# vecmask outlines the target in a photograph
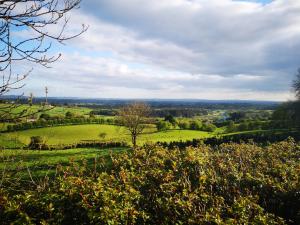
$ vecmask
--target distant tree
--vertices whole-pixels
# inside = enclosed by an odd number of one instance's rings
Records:
[[[90,111],[89,114],[90,119],[91,118],[95,118],[95,111]]]
[[[39,149],[39,150],[47,148],[47,146],[44,140],[41,136],[33,136],[30,138],[30,142],[28,146],[31,149]]]
[[[243,122],[239,124],[238,129],[240,131],[245,131],[249,129],[249,123],[247,122]]]
[[[107,134],[108,133],[102,132],[99,134],[99,138],[103,140],[106,138]]]
[[[193,120],[190,124],[190,129],[195,130],[200,130],[202,127],[202,123],[201,122],[197,120]]]
[[[297,127],[300,128],[300,101],[290,101],[292,102],[287,102],[280,105],[274,112],[272,118],[274,121],[278,121],[280,122],[280,126],[283,126],[283,128],[293,128]]]
[[[67,113],[66,111],[65,117],[68,119],[74,118],[75,116],[76,115],[72,112],[68,111]]]
[[[120,109],[118,115],[118,119],[119,123],[127,128],[131,135],[131,138],[134,149],[135,148],[137,144],[137,137],[142,133],[149,123],[150,121],[150,115],[151,111],[150,106],[147,105],[143,103],[132,103]]]
[[[52,117],[48,114],[44,113],[42,113],[39,118],[42,119],[46,120],[50,120],[51,118]]]
[[[168,121],[160,121],[158,122],[157,122],[156,126],[158,131],[162,131],[169,130],[172,126],[172,124]]]
[[[204,123],[202,127],[203,132],[204,131],[211,132],[215,131],[217,127],[213,124],[211,123]]]
[[[296,78],[293,82],[293,83],[292,87],[294,88],[296,95],[296,96],[298,99],[299,101],[300,99],[300,69],[299,67],[297,74],[296,73]]]
[[[230,120],[226,130],[228,131],[226,132],[232,132],[236,131],[236,127],[235,123],[231,120]]]
[[[279,126],[282,128],[300,128],[300,68],[299,68],[296,75],[296,79],[293,82],[292,86],[295,92],[297,99],[296,101],[292,101],[281,104],[273,113],[272,118],[275,122],[273,124],[274,128],[279,128]]]
[[[187,121],[180,121],[178,124],[179,128],[185,130],[191,129],[190,128],[190,123]]]
[[[241,121],[241,120],[246,118],[246,113],[241,111],[237,112],[233,112],[229,114],[229,118],[228,119],[233,121],[236,122]]]
[[[176,125],[176,120],[173,116],[173,115],[170,114],[165,116],[164,120],[169,122],[170,123],[174,126]]]

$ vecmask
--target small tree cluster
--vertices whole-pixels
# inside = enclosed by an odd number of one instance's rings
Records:
[[[173,125],[168,121],[163,121],[159,120],[156,124],[156,127],[158,131],[165,131],[171,129]]]
[[[213,124],[208,122],[203,123],[199,120],[195,120],[189,121],[183,120],[178,123],[178,127],[181,129],[186,130],[197,130],[211,132],[215,131],[217,127]]]

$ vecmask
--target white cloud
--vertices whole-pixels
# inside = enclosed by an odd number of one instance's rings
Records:
[[[265,5],[260,3],[240,1],[222,0],[170,0],[158,1],[136,0],[91,0],[82,2],[82,9],[74,13],[71,20],[76,24],[86,23],[90,26],[88,32],[69,43],[71,47],[66,50],[62,49],[65,55],[61,62],[56,64],[51,71],[40,70],[33,72],[46,81],[50,83],[50,75],[61,85],[66,84],[69,92],[64,95],[87,95],[84,90],[94,90],[95,97],[140,97],[184,98],[243,99],[266,99],[283,100],[290,97],[289,88],[294,72],[300,65],[300,1],[290,0],[277,0]],[[76,56],[71,52],[79,52]],[[69,30],[74,31],[73,26]]]
[[[69,96],[116,98],[192,98],[204,99],[206,98],[215,99],[247,99],[282,100],[290,96],[288,92],[274,90],[270,88],[266,92],[263,84],[272,81],[272,77],[255,76],[244,74],[239,74],[232,77],[226,77],[218,75],[204,74],[191,74],[183,72],[164,70],[154,67],[140,68],[130,67],[122,60],[119,61],[115,59],[99,57],[84,56],[78,54],[64,54],[63,58],[50,69],[46,70],[42,68],[35,70],[29,79],[27,89],[39,95],[43,94],[44,86],[48,86],[51,96]],[[255,86],[255,90],[251,89]]]

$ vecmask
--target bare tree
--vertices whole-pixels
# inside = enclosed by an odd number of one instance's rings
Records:
[[[49,55],[49,51],[51,47],[52,42],[55,41],[63,44],[67,40],[74,38],[86,31],[87,28],[84,24],[76,34],[67,34],[66,29],[69,22],[68,13],[72,10],[79,7],[81,0],[0,0],[0,74],[2,81],[0,84],[0,97],[13,90],[20,89],[24,86],[23,82],[32,70],[24,71],[16,71],[16,63],[26,61],[34,64],[38,64],[47,67],[52,63],[59,59],[61,55]],[[14,115],[10,113],[19,105],[15,104],[5,105],[0,107],[0,119],[6,118],[21,117],[27,113],[23,113]]]
[[[137,137],[141,134],[142,134],[145,128],[146,128],[150,121],[150,118],[149,120],[151,110],[149,106],[143,103],[132,103],[120,109],[118,115],[118,120],[121,124],[127,128],[131,135],[131,138],[134,149],[135,148],[137,144]]]
[[[293,82],[293,87],[295,91],[296,95],[296,96],[300,101],[300,69],[299,67],[298,72],[296,76],[296,78]]]

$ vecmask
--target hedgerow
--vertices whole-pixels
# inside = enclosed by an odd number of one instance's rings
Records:
[[[204,143],[204,144],[213,146],[220,145],[224,143],[243,143],[254,142],[258,144],[265,145],[278,142],[283,141],[291,137],[295,139],[296,141],[300,141],[300,130],[280,130],[278,131],[259,131],[252,133],[242,133],[232,134],[220,136],[211,137],[203,139],[196,139],[184,141],[159,142],[157,143],[160,145],[172,149],[177,147],[182,149],[191,146],[196,147]]]
[[[69,144],[48,145],[46,142],[44,142],[42,137],[38,136],[33,136],[28,146],[27,147],[23,147],[24,150],[29,150],[27,149],[34,150],[65,150],[69,149],[86,148],[110,148],[125,147],[129,147],[128,143],[124,142],[112,141],[96,141],[98,140],[92,141],[82,141],[77,143]]]
[[[2,132],[10,132],[26,130],[39,128],[52,127],[58,126],[73,125],[95,124],[103,124],[114,125],[115,123],[112,119],[94,118],[71,118],[67,119],[63,118],[64,119],[56,119],[46,120],[42,119],[32,122],[25,122],[7,126],[7,130],[6,130]]]
[[[263,147],[253,144],[241,144],[227,143],[214,148],[204,145],[182,149],[176,148],[171,150],[160,146],[146,146],[112,157],[112,163],[104,170],[90,173],[86,167],[69,167],[63,170],[58,177],[42,188],[29,188],[20,192],[12,191],[4,187],[0,188],[0,212],[1,224],[154,224],[300,224],[300,146],[292,139],[286,141]]]

